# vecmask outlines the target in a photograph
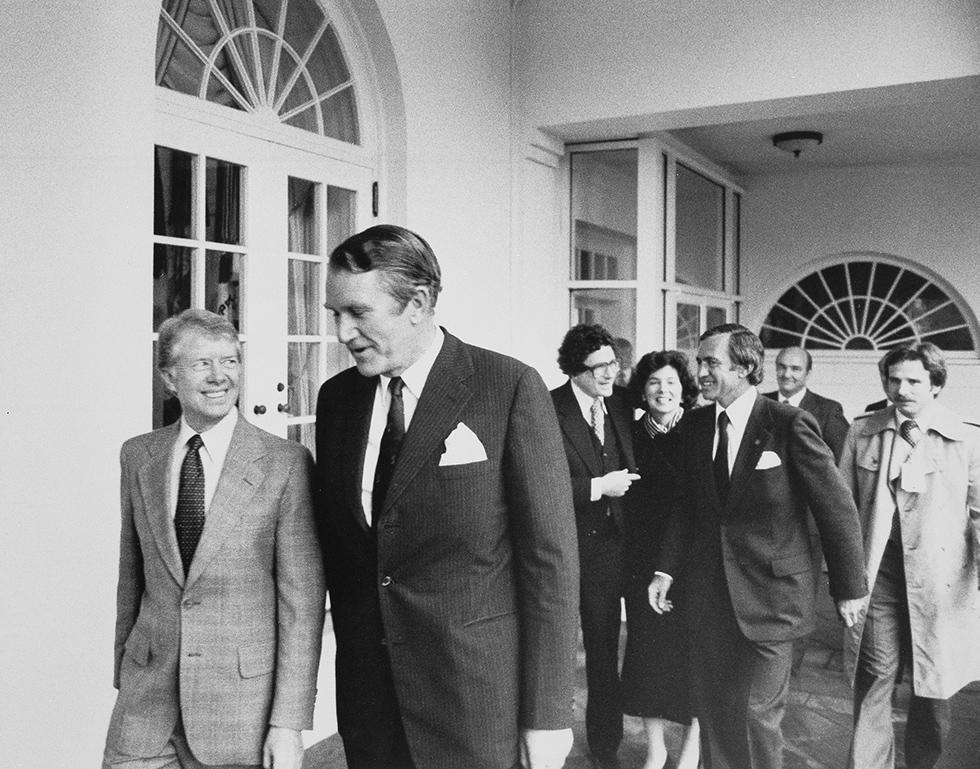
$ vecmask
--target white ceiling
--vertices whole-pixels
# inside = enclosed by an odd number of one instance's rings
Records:
[[[726,112],[766,112],[770,116],[697,125],[671,127],[667,132],[699,153],[738,176],[810,170],[822,168],[888,164],[909,164],[980,163],[980,77],[972,77],[844,94],[794,98],[761,105],[738,105],[726,108]],[[822,145],[802,153],[799,158],[773,147],[771,137],[777,133],[798,130],[820,131],[825,135]]]

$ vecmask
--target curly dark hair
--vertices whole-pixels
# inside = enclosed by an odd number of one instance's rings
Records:
[[[611,334],[601,325],[593,324],[578,324],[568,330],[558,350],[557,362],[562,372],[569,376],[574,376],[585,371],[584,361],[590,354],[604,346],[614,347],[614,340]]]
[[[676,350],[661,350],[643,355],[639,361],[627,386],[631,403],[634,407],[646,410],[646,404],[644,400],[644,391],[646,383],[651,374],[667,366],[672,367],[677,373],[682,387],[681,404],[686,411],[694,407],[699,394],[699,389],[694,376],[691,371],[688,358],[683,352]]]

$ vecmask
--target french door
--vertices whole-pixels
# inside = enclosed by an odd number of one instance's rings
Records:
[[[160,123],[155,151],[155,198],[153,288],[153,339],[162,320],[188,307],[202,307],[226,316],[237,326],[245,350],[241,410],[250,421],[271,432],[313,446],[316,393],[321,382],[351,364],[347,352],[335,339],[333,324],[323,307],[326,260],[333,247],[369,223],[374,168],[351,152],[339,159],[258,136],[221,128],[189,118],[167,115]],[[153,426],[172,422],[179,412],[154,378]]]

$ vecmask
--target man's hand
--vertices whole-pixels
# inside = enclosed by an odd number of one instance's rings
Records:
[[[660,573],[655,575],[648,587],[648,599],[653,610],[659,614],[663,614],[669,612],[673,607],[672,602],[666,598],[673,580],[669,575]]]
[[[635,473],[630,472],[625,468],[621,470],[612,471],[601,477],[600,482],[600,487],[602,496],[613,497],[622,497],[629,489],[632,482],[639,479],[641,476]]]
[[[527,769],[561,769],[571,749],[573,741],[572,729],[559,730],[521,729],[520,750],[520,756],[521,766]]]
[[[304,750],[300,731],[284,727],[271,726],[264,743],[262,766],[266,769],[301,769],[303,760]]]
[[[838,615],[845,626],[849,628],[855,625],[864,606],[866,598],[858,598],[856,599],[844,599],[836,602]]]

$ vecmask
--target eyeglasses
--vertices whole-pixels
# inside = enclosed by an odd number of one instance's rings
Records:
[[[600,363],[587,367],[594,377],[596,377],[603,373],[615,375],[622,369],[618,360],[612,360],[612,361]]]

